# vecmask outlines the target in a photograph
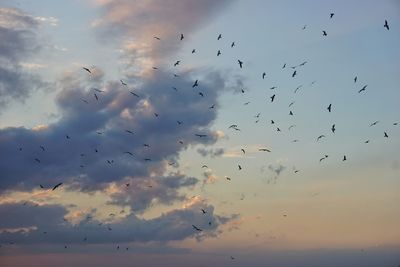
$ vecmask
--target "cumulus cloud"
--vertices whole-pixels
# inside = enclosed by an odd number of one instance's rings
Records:
[[[0,8],[0,39],[2,40],[0,44],[0,109],[5,107],[10,100],[17,100],[22,101],[28,97],[35,90],[49,86],[39,76],[26,71],[23,66],[23,62],[41,49],[41,46],[38,40],[38,21],[33,17],[17,9],[9,8]]]

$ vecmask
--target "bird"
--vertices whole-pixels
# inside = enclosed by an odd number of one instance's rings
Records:
[[[70,139],[70,136],[68,135],[64,136],[67,138],[65,139]]]
[[[197,85],[198,87],[198,80],[195,80],[194,85],[193,83],[192,88],[196,87]]]
[[[41,189],[44,189],[44,186],[40,184],[41,185],[39,185]]]
[[[331,128],[332,133],[335,133],[336,127],[335,129],[335,124],[333,124]]]
[[[317,137],[317,141],[321,140],[320,139],[325,137],[325,135],[321,135]]]
[[[295,70],[292,75],[292,77],[295,77],[297,73],[297,71]]]
[[[53,191],[62,185],[64,183],[59,182],[61,183],[56,184],[52,189],[52,191]]]
[[[201,92],[197,93],[202,97],[204,97],[204,94]]]
[[[162,39],[156,36],[155,36],[152,38],[159,40],[160,40]]]
[[[230,256],[231,260],[232,260],[236,259],[232,256]]]
[[[334,13],[330,13],[330,17],[331,19],[334,15]]]
[[[323,36],[327,36],[327,32],[325,30],[321,31],[323,32]]]
[[[359,93],[363,92],[361,91],[366,91],[366,89],[368,85],[364,85],[358,92]]]
[[[278,87],[274,86],[269,88],[271,89],[272,90],[273,90],[277,88]]]
[[[232,42],[231,44],[231,48],[233,48],[235,46],[235,42]]]
[[[202,138],[207,136],[208,135],[202,134],[195,134],[195,136]]]
[[[354,83],[356,83],[358,78],[356,75],[353,80],[354,80]]]
[[[131,91],[130,92],[131,94],[139,98],[139,95]]]
[[[222,38],[222,34],[219,34],[217,38],[217,40],[220,40]]]
[[[296,92],[303,86],[302,85],[298,86],[295,90],[294,93],[298,93]]]
[[[157,117],[160,115],[158,113],[154,113],[154,116]]]
[[[132,153],[128,151],[122,153],[127,154],[128,154],[132,156],[133,156],[133,153]]]
[[[127,86],[127,84],[122,80],[120,80],[121,84],[125,86]]]
[[[305,30],[307,26],[308,25],[304,25],[302,28],[302,30]]]
[[[324,157],[323,157],[319,160],[320,162],[325,159],[328,158],[328,155],[324,155]]]
[[[180,37],[181,42],[184,38],[184,36],[181,32]]]
[[[174,67],[180,64],[180,60],[178,60],[174,63]]]
[[[206,165],[202,165],[201,169],[202,168],[208,168],[208,166]]]
[[[294,115],[292,111],[291,112],[290,110],[289,115],[293,116]]]
[[[240,60],[238,60],[238,63],[241,69],[243,66],[243,62]]]
[[[332,104],[328,104],[330,105],[327,107],[328,112],[331,112]]]
[[[231,178],[227,176],[224,177],[229,181],[231,181]]]
[[[193,229],[195,229],[197,231],[201,231],[203,230],[194,225],[192,225]]]
[[[204,214],[208,213],[203,209],[201,209],[202,213]]]
[[[240,166],[238,163],[238,170],[242,170],[241,164]]]
[[[288,107],[290,107],[296,102],[291,102]]]
[[[244,149],[242,148],[241,150],[243,153],[244,155],[246,153]]]
[[[275,98],[275,94],[270,97],[271,101],[272,102],[273,102]]]
[[[385,22],[384,27],[388,30],[389,30],[389,26],[387,20],[385,20]]]
[[[83,67],[84,70],[91,74],[92,73],[90,69],[89,68]]]
[[[196,49],[192,49],[192,53],[191,51],[192,54],[196,52]]]
[[[34,159],[34,160],[39,163],[41,163],[41,161],[37,158]]]
[[[378,121],[376,121],[372,123],[371,122],[370,127],[373,126],[374,126],[380,122]]]
[[[297,125],[290,125],[288,129],[289,130],[290,130]]]
[[[346,155],[344,155],[342,161],[346,161],[347,159]]]
[[[263,72],[262,77],[262,79],[265,79],[266,74],[267,73]]]
[[[43,150],[41,151],[45,151],[45,148],[42,146],[39,147]]]
[[[257,150],[265,152],[270,152],[272,151],[266,148],[260,148]]]
[[[388,138],[388,135],[385,131],[384,133],[384,137]]]
[[[217,56],[220,56],[221,55],[221,51],[219,50],[218,49]]]
[[[275,124],[274,120],[271,120],[271,124]]]
[[[98,101],[98,97],[96,93],[94,93],[94,96],[97,101]]]

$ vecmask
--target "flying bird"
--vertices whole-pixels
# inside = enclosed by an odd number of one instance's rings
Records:
[[[180,64],[180,60],[178,60],[174,63],[174,67]]]
[[[356,83],[358,78],[357,77],[356,75],[353,80],[354,80],[354,83]]]
[[[325,135],[321,135],[317,137],[317,141],[321,140],[320,139],[325,137]]]
[[[384,133],[384,137],[388,138],[388,135],[385,131]]]
[[[238,60],[238,63],[239,65],[241,69],[243,65],[243,62],[240,60]]]
[[[84,70],[91,74],[92,73],[90,69],[89,68],[83,67]]]
[[[208,213],[203,209],[201,209],[202,213],[204,214]]]
[[[194,50],[193,48],[191,54],[192,52],[192,54],[196,52],[195,48]]]
[[[45,151],[45,148],[42,146],[39,147],[43,150],[41,151]]]
[[[195,134],[195,136],[202,138],[207,136],[208,135],[202,134]]]
[[[193,229],[195,229],[197,231],[201,231],[203,230],[194,225],[192,225]]]
[[[270,97],[271,101],[272,102],[273,102],[275,98],[275,94]]]
[[[131,91],[130,92],[131,94],[139,98],[139,95]]]
[[[217,56],[220,56],[221,55],[221,51],[219,50],[218,49]]]
[[[53,191],[62,185],[64,183],[59,183],[55,185],[52,189],[52,191]]]
[[[231,44],[231,48],[233,48],[235,46],[235,42],[232,42]]]
[[[238,163],[238,170],[242,170],[241,164],[240,166]]]
[[[197,85],[198,87],[198,80],[195,80],[194,85],[193,83],[192,88],[196,87]]]
[[[180,38],[181,42],[184,38],[184,36],[181,32]]]
[[[332,133],[335,133],[336,130],[335,125],[334,123],[331,128]]]
[[[323,32],[323,36],[327,36],[327,32],[324,30],[325,31],[321,31]]]
[[[263,72],[262,77],[262,79],[265,79],[266,74],[267,73]]]
[[[330,13],[330,17],[331,19],[334,15],[334,13]]]
[[[257,150],[265,152],[270,152],[272,151],[266,148],[260,148]]]
[[[220,40],[222,38],[222,34],[219,34],[217,38],[217,40]]]
[[[155,36],[152,38],[159,40],[160,40],[162,39],[156,36]]]
[[[328,111],[331,112],[332,104],[329,104],[329,106],[327,108]]]
[[[364,85],[358,92],[359,93],[363,92],[361,91],[366,91],[366,89],[368,85]]]
[[[294,115],[292,111],[291,112],[290,110],[289,115],[293,116]]]
[[[376,121],[372,123],[371,122],[370,127],[373,126],[374,126],[380,122],[378,121]]]
[[[292,75],[292,77],[295,77],[297,73],[297,71],[295,70]]]
[[[388,30],[389,30],[389,26],[387,20],[385,20],[385,22],[384,27]]]
[[[346,161],[347,159],[346,155],[344,155],[342,161]]]
[[[121,84],[125,86],[127,86],[127,84],[122,80],[120,80]]]
[[[94,93],[94,96],[97,101],[98,101],[98,97],[96,93]]]

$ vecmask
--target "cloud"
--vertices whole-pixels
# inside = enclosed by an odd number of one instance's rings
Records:
[[[197,179],[178,173],[167,173],[168,162],[178,160],[180,151],[197,144],[214,144],[218,139],[218,135],[209,129],[216,116],[216,110],[209,108],[210,104],[217,102],[218,93],[225,90],[225,78],[216,72],[208,73],[202,84],[203,97],[198,96],[195,90],[165,90],[165,84],[174,84],[180,88],[191,88],[194,73],[188,73],[178,80],[167,73],[159,72],[155,76],[143,81],[141,87],[135,87],[135,91],[140,97],[130,94],[131,87],[126,88],[118,81],[103,81],[102,75],[92,78],[81,69],[79,73],[71,73],[63,77],[58,83],[61,88],[57,98],[57,103],[60,109],[60,119],[55,123],[30,129],[22,128],[10,128],[0,129],[0,157],[6,159],[0,162],[2,177],[0,184],[0,191],[13,190],[31,190],[41,184],[48,188],[59,182],[63,182],[65,187],[71,190],[93,191],[106,189],[112,183],[129,183],[140,185],[150,182],[155,184],[146,197],[140,194],[136,196],[138,188],[134,191],[126,190],[120,194],[112,194],[115,202],[130,202],[133,210],[140,212],[156,200],[167,203],[182,199],[177,192],[182,187],[195,186]],[[195,135],[204,133],[205,137],[199,137]],[[93,91],[94,87],[104,92]],[[182,121],[181,126],[176,121]]]
[[[181,1],[177,7],[176,1],[166,0],[134,1],[124,0],[112,1],[96,1],[97,4],[101,6],[103,12],[103,16],[92,23],[92,26],[98,30],[100,38],[107,40],[114,40],[117,38],[122,42],[123,52],[122,58],[126,64],[126,75],[131,76],[143,75],[147,75],[152,66],[158,66],[164,63],[166,59],[175,54],[181,48],[180,33],[184,34],[188,40],[192,33],[210,20],[212,16],[233,2],[226,0],[215,1],[209,0],[202,1],[190,0]],[[154,35],[162,39],[160,40],[154,39]]]
[[[0,110],[5,107],[10,100],[15,100],[22,101],[28,97],[33,91],[49,86],[38,75],[27,72],[24,68],[23,62],[27,60],[42,48],[38,40],[38,23],[35,18],[17,9],[9,8],[0,8],[0,39],[2,40],[0,44]]]
[[[21,203],[4,203],[0,205],[0,214],[3,218],[0,223],[0,243],[7,243],[12,242],[19,245],[38,243],[82,244],[84,239],[87,238],[86,243],[92,244],[105,243],[150,242],[150,241],[161,242],[165,242],[184,239],[193,237],[200,240],[208,236],[215,236],[220,233],[219,226],[228,222],[237,217],[222,217],[214,214],[214,207],[203,202],[197,202],[183,208],[164,213],[158,217],[151,219],[141,219],[133,214],[128,215],[120,220],[112,222],[99,221],[95,219],[85,220],[75,225],[66,220],[67,211],[64,207],[57,205],[51,205],[33,206],[29,204],[25,205]],[[192,224],[202,229],[202,232],[198,232],[193,229]],[[206,209],[208,213],[202,214],[201,208]]]
[[[196,151],[202,156],[204,157],[209,156],[212,158],[218,157],[223,155],[225,151],[224,150],[223,148],[212,149],[198,148]]]

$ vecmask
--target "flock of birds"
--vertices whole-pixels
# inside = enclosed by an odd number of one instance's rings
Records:
[[[297,69],[307,64],[309,62],[305,61],[298,65],[290,67],[293,71],[290,77],[294,77],[298,74]],[[95,87],[93,95],[97,102],[99,99],[99,95],[105,91],[96,88]],[[197,225],[193,222],[192,227],[195,232],[203,232],[203,227]],[[237,124],[232,124],[227,128],[236,131],[242,131]],[[240,69],[244,68],[246,64],[241,60],[237,58],[237,63]],[[64,184],[60,182],[49,188],[54,191]],[[368,84],[364,84],[358,91],[358,93],[366,92]],[[334,105],[331,102],[326,108],[327,112],[332,113]],[[271,152],[271,150],[261,146],[257,151],[264,152]],[[91,75],[93,74],[93,70],[87,67],[83,67],[84,71]],[[205,134],[198,133],[194,135],[200,139],[208,136]],[[192,85],[192,89],[199,86],[199,80],[195,80]],[[332,124],[330,131],[334,134],[336,130],[336,124]],[[271,103],[274,102],[277,96],[274,94],[269,97]],[[327,136],[322,134],[317,137],[316,140],[318,142]],[[330,155],[324,155],[318,160],[321,162],[327,159]],[[131,91],[129,93],[138,98],[142,97],[138,93]],[[181,64],[181,60],[178,60],[172,64],[176,67]],[[385,21],[383,27],[389,30],[389,25],[386,19]],[[384,131],[382,136],[385,138],[389,138],[388,132]],[[120,80],[122,86],[128,87],[128,85],[125,81]],[[372,127],[378,124],[380,121],[375,121],[369,125]],[[126,129],[125,133],[134,135],[133,131]],[[42,162],[39,157],[33,159],[39,164]],[[326,30],[322,30],[322,36],[327,36],[328,34]],[[40,148],[44,153],[47,149],[41,144]],[[184,34],[180,34],[179,39],[181,41],[185,38]],[[266,78],[266,74],[264,71],[261,75],[262,80]],[[221,50],[217,50],[216,56],[221,56]],[[133,156],[133,152],[125,151],[124,153]],[[206,214],[208,210],[202,209],[199,212]],[[84,103],[89,104],[88,99],[81,99]],[[114,160],[107,160],[107,164],[113,164]],[[218,40],[222,39],[222,34],[218,34],[217,39]],[[298,86],[294,91],[295,94],[302,86]],[[245,148],[241,148],[241,153],[246,154]],[[346,161],[347,159],[346,155],[343,155],[342,161]],[[238,171],[242,170],[242,166],[238,163]],[[157,41],[162,41],[160,37],[154,36]],[[357,83],[357,76],[355,76],[352,82]],[[177,124],[181,125],[184,121],[177,120]],[[293,116],[294,112],[290,110],[288,115]],[[332,19],[335,13],[330,13],[329,17]],[[64,138],[71,139],[71,138],[67,133]],[[40,184],[40,189],[46,189],[46,187]],[[232,48],[236,45],[233,41],[230,46]],[[196,49],[192,49],[191,54],[196,53]],[[204,93],[200,92],[198,94],[202,97],[204,97]],[[143,144],[143,146],[149,148],[150,144]],[[287,68],[286,62],[282,67],[282,69]],[[282,130],[277,126],[276,131],[280,132]],[[151,161],[151,158],[145,158],[144,161]],[[260,113],[259,113],[254,117],[258,120]],[[159,116],[159,113],[154,113],[155,118]],[[230,182],[231,178],[226,176],[225,178]],[[87,241],[87,237],[83,237],[83,242]],[[307,25],[303,25],[302,30],[306,29]],[[296,126],[294,125],[290,125],[289,130]],[[203,165],[202,168],[208,168],[208,165]],[[272,90],[276,89],[276,86],[269,88]],[[295,103],[293,102],[289,104],[289,108]],[[271,120],[271,124],[275,124],[275,120]],[[215,105],[213,105],[208,108],[214,109]],[[366,139],[365,143],[369,143],[371,141]],[[175,87],[171,87],[176,91],[179,90]],[[295,168],[294,173],[300,172]],[[125,186],[129,187],[130,183],[126,183]],[[154,71],[158,69],[158,67],[153,67]],[[396,121],[393,125],[400,125]],[[296,139],[291,142],[297,142],[300,141]],[[230,259],[234,260],[234,256],[230,256]],[[101,132],[96,132],[100,135],[104,133]],[[99,152],[96,148],[94,152],[98,153]],[[109,225],[108,230],[113,230]],[[172,74],[176,77],[180,76],[176,74]],[[251,102],[247,102],[243,105],[247,105]],[[18,150],[23,151],[22,146]],[[69,248],[66,244],[63,248]],[[240,92],[245,93],[243,88]],[[116,249],[120,249],[119,244]],[[283,217],[287,217],[286,213]],[[207,224],[211,225],[211,221]],[[174,164],[172,161],[170,165]],[[181,140],[179,141],[183,144]]]

